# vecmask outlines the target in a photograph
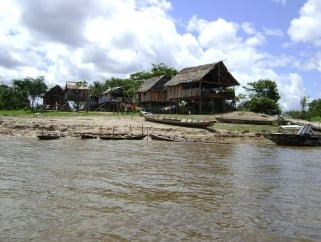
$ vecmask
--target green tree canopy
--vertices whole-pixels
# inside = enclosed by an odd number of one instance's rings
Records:
[[[277,85],[274,81],[266,79],[267,80],[260,80],[256,82],[254,82],[248,83],[248,86],[243,88],[250,93],[249,96],[250,100],[247,105],[249,111],[266,113],[267,114],[279,114],[281,111],[278,102],[280,98],[280,96],[278,92]]]
[[[44,81],[44,77],[42,76],[35,78],[25,78],[24,81],[28,81],[29,83],[29,85],[28,94],[31,101],[31,106],[30,104],[32,111],[34,108],[34,106],[37,100],[39,100],[40,97],[47,92],[48,88]]]
[[[29,77],[22,80],[16,79],[12,80],[12,87],[2,84],[0,87],[0,108],[5,110],[16,109],[26,109],[31,108],[32,111],[36,102],[47,90],[47,86],[44,82],[44,77],[40,77],[34,78]]]
[[[152,68],[150,72],[144,72],[146,71],[134,73],[130,75],[130,79],[133,80],[143,80],[159,76],[164,75],[169,79],[171,79],[175,74],[176,76],[177,72],[174,68],[171,68],[162,63],[158,64],[152,64]]]
[[[314,100],[310,103],[309,103],[308,107],[309,105],[309,111],[308,111],[310,116],[312,117],[317,116],[321,116],[321,99],[317,99],[315,100]]]
[[[99,81],[94,81],[92,85],[90,85],[90,94],[96,96],[97,96],[105,91],[107,88],[105,84]]]

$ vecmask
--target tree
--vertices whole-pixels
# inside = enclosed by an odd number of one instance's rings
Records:
[[[313,100],[309,105],[309,113],[310,117],[319,116],[321,116],[321,99],[315,99],[317,100]]]
[[[254,82],[248,83],[248,87],[244,87],[246,91],[250,92],[249,96],[250,100],[247,105],[250,111],[256,112],[260,112],[272,115],[275,114],[280,114],[281,111],[279,106],[278,103],[280,96],[278,92],[277,85],[274,81],[269,80],[265,79],[267,80],[260,80],[256,82]]]
[[[12,94],[12,98],[10,98],[10,100],[11,104],[9,106],[11,107],[8,109],[26,109],[30,107],[30,101],[28,98],[28,90],[29,82],[24,81],[20,80],[13,80]]]
[[[130,79],[133,80],[143,80],[159,76],[164,75],[169,79],[170,79],[177,74],[177,71],[173,68],[167,67],[165,64],[162,63],[158,64],[152,64],[152,68],[150,72],[144,72],[146,71],[134,73],[130,75]]]
[[[90,94],[96,96],[100,95],[102,93],[106,90],[105,84],[101,82],[97,81],[94,81],[93,85],[90,85]]]
[[[44,82],[44,76],[40,76],[36,78],[28,77],[21,80],[16,79],[12,81],[13,83],[13,87],[20,99],[20,101],[26,104],[28,103],[28,105],[32,111],[34,110],[34,106],[36,102],[36,100],[40,98],[43,94],[45,94],[48,88],[46,84]]]
[[[303,96],[303,98],[302,96],[300,100],[301,110],[301,118],[304,119],[305,117],[306,110],[308,103],[308,98],[307,96]]]
[[[47,85],[44,82],[44,77],[42,76],[35,78],[26,78],[25,81],[29,81],[29,86],[28,93],[29,97],[31,100],[31,108],[32,112],[34,110],[34,106],[37,100],[44,94],[45,94],[48,89]]]

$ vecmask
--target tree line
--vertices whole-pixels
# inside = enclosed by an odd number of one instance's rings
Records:
[[[29,109],[33,111],[38,108],[38,100],[49,90],[42,75],[36,78],[28,77],[21,80],[17,79],[12,80],[12,85],[10,86],[4,84],[0,84],[0,110],[10,110]],[[238,108],[241,110],[250,111],[258,113],[265,113],[271,115],[281,114],[281,109],[278,102],[280,98],[276,82],[268,79],[263,79],[256,82],[249,82],[247,86],[243,86],[247,94],[241,94],[237,96],[235,101],[241,103]],[[170,79],[177,73],[177,70],[169,67],[161,63],[162,64],[152,64],[151,70],[147,72],[143,71],[130,74],[129,78],[124,79],[118,78],[112,78],[108,79],[103,82],[95,81],[89,86],[90,95],[98,95],[100,94],[109,88],[118,87],[123,87],[125,96],[130,97],[141,87],[143,80],[163,75]],[[308,97],[302,97],[300,102],[301,110],[289,111],[288,114],[295,118],[310,119],[316,116],[321,116],[321,99],[313,100],[312,102],[308,102]]]
[[[14,79],[11,86],[3,84],[0,84],[0,110],[29,110],[33,111],[36,109],[43,108],[38,103],[39,99],[48,91],[48,87],[45,82],[43,75],[35,78],[29,77],[22,79]],[[94,81],[92,85],[89,86],[90,95],[98,95],[110,88],[117,87],[123,87],[125,96],[130,97],[141,87],[143,80],[158,76],[165,75],[169,80],[178,72],[173,68],[168,67],[162,63],[160,64],[152,64],[151,70],[147,72],[143,71],[130,74],[129,78],[122,79],[113,77],[102,82],[98,81]]]

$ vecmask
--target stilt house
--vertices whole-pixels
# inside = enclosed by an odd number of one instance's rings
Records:
[[[167,98],[169,102],[178,106],[183,103],[188,111],[197,114],[225,112],[225,102],[229,99],[233,105],[235,98],[234,86],[240,85],[238,82],[227,69],[223,62],[220,61],[215,63],[186,68],[180,71],[170,80],[165,85],[167,88]]]
[[[89,89],[88,85],[86,81],[80,81],[76,82],[66,82],[66,84],[64,92],[64,99],[66,102],[69,101],[79,101],[84,102],[88,99],[89,95]]]
[[[149,111],[158,112],[157,110],[162,107],[164,107],[167,103],[167,93],[165,88],[165,84],[170,80],[164,75],[156,77],[155,77],[148,79],[144,80],[144,81],[140,89],[135,93],[134,97],[138,102],[144,109]]]

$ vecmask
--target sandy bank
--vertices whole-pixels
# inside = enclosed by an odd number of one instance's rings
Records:
[[[177,137],[179,139],[185,139],[191,141],[216,142],[233,143],[251,143],[256,142],[271,143],[267,140],[259,133],[247,131],[233,131],[226,129],[216,129],[214,125],[212,130],[190,128],[154,123],[145,121],[143,117],[134,115],[93,117],[53,117],[39,116],[34,116],[27,117],[13,116],[4,116],[0,117],[0,135],[21,136],[35,136],[43,130],[58,130],[68,137],[78,137],[84,133],[104,134],[109,133],[132,133],[136,134],[144,132],[145,133],[155,133],[173,136]]]

